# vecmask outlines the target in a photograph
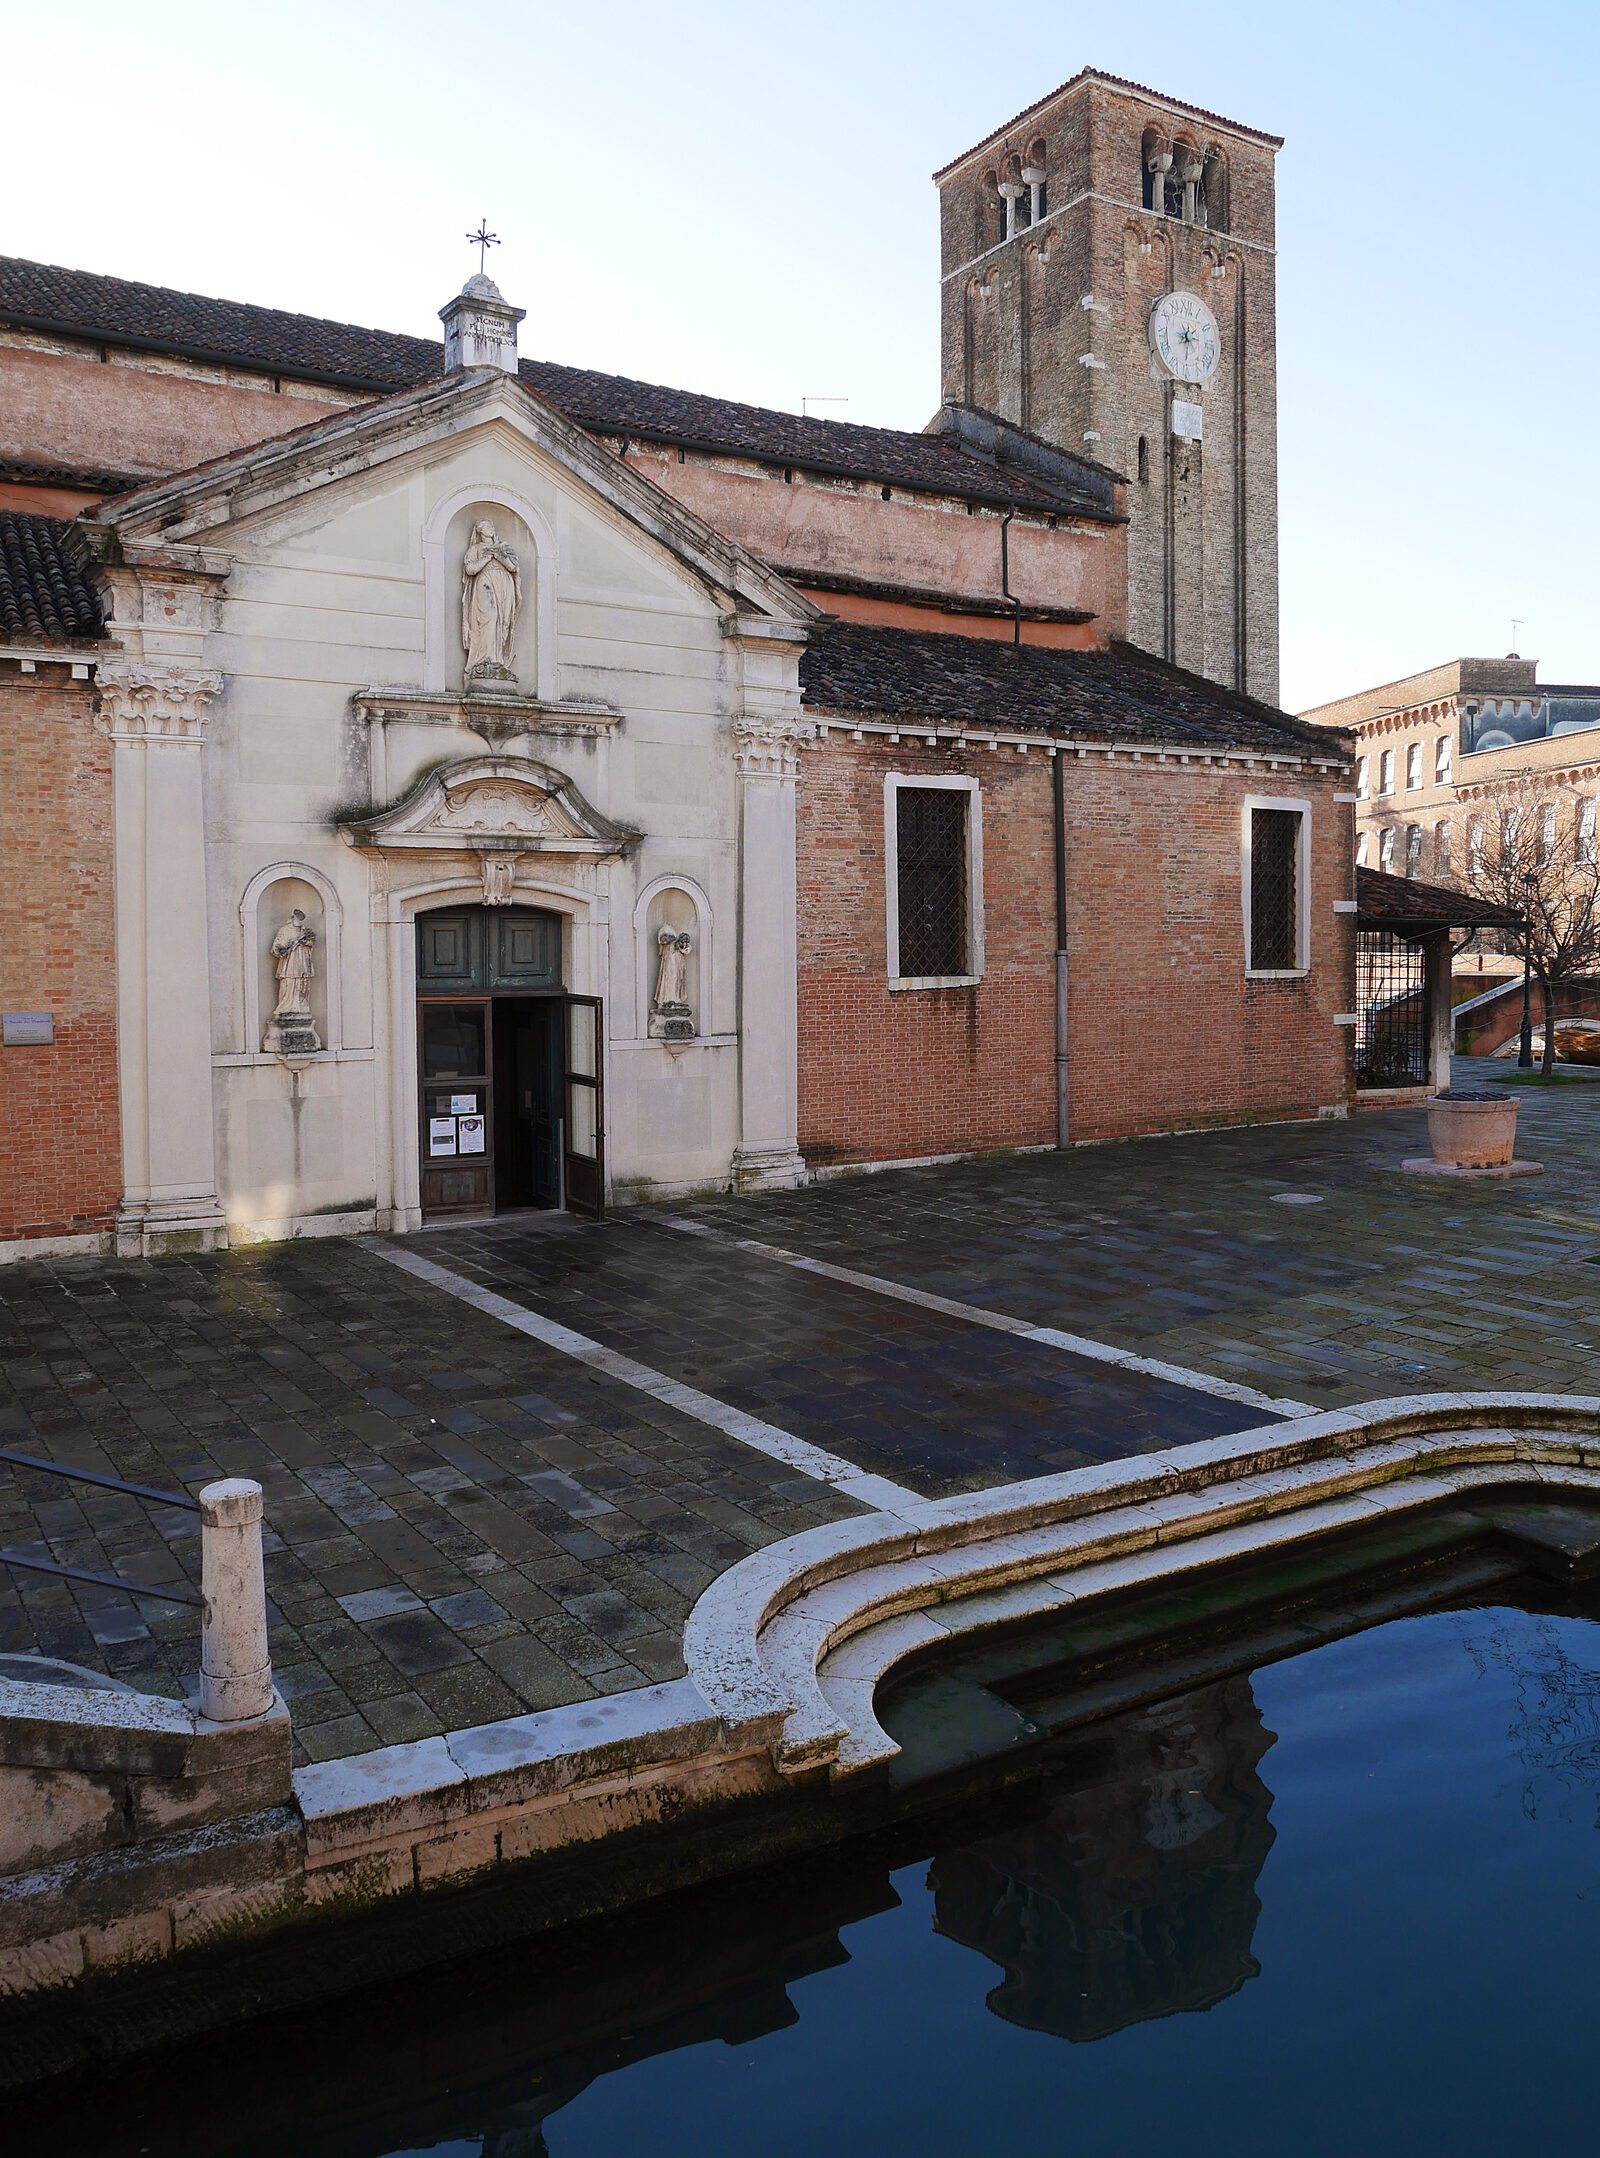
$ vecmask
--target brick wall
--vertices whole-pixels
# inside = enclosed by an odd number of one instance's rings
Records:
[[[804,758],[798,798],[800,1146],[810,1161],[892,1159],[1055,1140],[1053,847],[1049,760],[1038,752],[938,750],[832,737]],[[1331,903],[1350,896],[1350,809],[1333,803],[1334,782],[1295,772],[1268,777],[1239,767],[1161,767],[1089,756],[1068,765],[1070,1131],[1078,1141],[1190,1126],[1309,1116],[1348,1099],[1348,1032],[1332,1023],[1351,1003],[1352,929]],[[886,979],[884,775],[969,772],[982,786],[986,971],[976,987],[890,992]],[[1241,808],[1248,793],[1312,799],[1311,971],[1303,980],[1246,980],[1240,874]]]
[[[69,668],[41,660],[36,675],[23,676],[16,661],[0,661],[0,854],[5,866],[5,933],[0,939],[0,1009],[51,1012],[55,1023],[54,1045],[0,1047],[0,1240],[104,1231],[110,1227],[121,1189],[115,1025],[110,742],[94,727],[94,685],[71,682]]]

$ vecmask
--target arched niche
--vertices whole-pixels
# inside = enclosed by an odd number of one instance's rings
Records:
[[[245,1050],[256,1055],[277,1053],[264,1047],[267,1030],[278,996],[277,960],[272,945],[281,928],[300,910],[313,940],[310,948],[312,969],[308,1000],[321,1054],[342,1047],[341,954],[342,909],[334,886],[321,872],[301,862],[279,862],[263,869],[249,882],[240,901]]]
[[[557,694],[555,635],[555,536],[543,513],[522,495],[493,483],[457,489],[433,508],[423,534],[425,589],[425,687],[431,691],[465,693],[467,689],[462,622],[463,566],[475,523],[487,522],[516,555],[520,580],[512,665],[516,681],[471,686],[554,701]]]
[[[688,877],[669,874],[654,879],[641,894],[634,912],[638,1030],[641,1035],[665,1041],[694,1039],[713,1032],[709,1008],[714,978],[712,967],[713,916],[709,901],[701,887]],[[665,934],[688,940],[687,949],[678,946],[682,972],[682,1000],[686,1012],[658,1010],[657,988],[661,981]]]

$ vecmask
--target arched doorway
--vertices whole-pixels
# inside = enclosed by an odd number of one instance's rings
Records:
[[[425,1219],[484,1216],[538,1206],[598,1215],[604,1191],[600,1000],[568,996],[563,989],[561,916],[536,908],[470,906],[431,911],[418,917],[416,958],[422,1211]]]

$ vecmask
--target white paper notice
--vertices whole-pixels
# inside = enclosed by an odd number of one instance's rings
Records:
[[[456,1094],[450,1097],[450,1111],[453,1116],[474,1115],[478,1109],[478,1099],[476,1094]]]
[[[455,1118],[448,1116],[435,1117],[429,1120],[429,1156],[455,1155],[457,1151]]]
[[[460,1155],[484,1154],[485,1150],[485,1123],[482,1117],[474,1115],[461,1116],[457,1121]]]

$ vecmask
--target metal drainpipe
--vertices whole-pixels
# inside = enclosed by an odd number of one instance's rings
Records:
[[[1011,604],[1013,611],[1013,643],[1020,645],[1021,617],[1021,603],[1019,598],[1013,594],[1009,585],[1008,531],[1015,512],[1009,510],[1002,516],[1000,536],[1001,568],[1001,593]]]
[[[1057,1147],[1063,1149],[1070,1145],[1069,1110],[1067,902],[1067,876],[1064,779],[1065,747],[1058,744],[1052,759],[1053,828],[1056,917],[1055,986],[1055,1050],[1057,1122]]]

